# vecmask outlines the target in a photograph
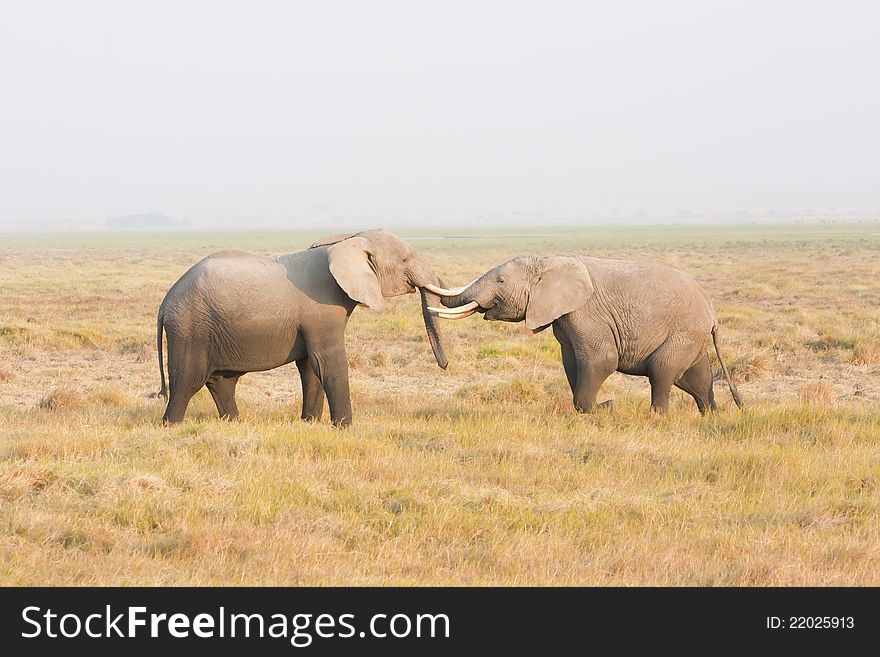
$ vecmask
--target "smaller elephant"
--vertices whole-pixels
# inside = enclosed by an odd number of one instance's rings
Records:
[[[601,384],[614,371],[650,378],[652,410],[666,413],[673,384],[693,397],[700,412],[714,411],[713,376],[705,341],[711,334],[725,380],[738,407],[743,402],[722,358],[718,343],[718,321],[712,303],[692,278],[681,270],[657,263],[572,256],[528,257],[517,257],[485,273],[463,289],[435,289],[446,308],[430,307],[429,311],[444,319],[462,319],[478,312],[487,320],[524,322],[535,334],[552,325],[554,336],[560,344],[564,368],[573,396],[574,407],[582,413],[597,409],[596,398]],[[613,399],[597,406],[613,407]]]

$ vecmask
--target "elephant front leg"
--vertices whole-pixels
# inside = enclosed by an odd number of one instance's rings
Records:
[[[618,358],[615,350],[600,345],[598,349],[586,344],[575,335],[558,324],[553,323],[553,333],[560,345],[563,365],[572,394],[574,407],[581,413],[591,412],[597,409],[614,409],[614,401],[610,399],[596,405],[596,398],[603,381],[617,369]]]
[[[343,344],[320,352],[310,355],[310,363],[314,368],[326,394],[329,406],[332,423],[338,427],[348,427],[352,421],[352,412],[350,395],[348,366],[346,352]]]
[[[609,399],[597,405],[596,400],[600,387],[616,368],[616,359],[598,357],[594,356],[588,360],[582,357],[577,359],[576,366],[576,381],[573,387],[573,400],[575,408],[582,413],[592,412],[598,408],[613,410],[615,401]]]
[[[573,394],[574,394],[577,386],[577,373],[578,367],[573,347],[566,337],[557,335],[557,339],[560,343],[563,365],[568,383]]]
[[[316,371],[310,363],[308,358],[304,358],[296,361],[296,365],[300,374],[302,389],[302,409],[301,418],[306,421],[319,421],[323,415],[325,394],[321,381],[317,375]]]

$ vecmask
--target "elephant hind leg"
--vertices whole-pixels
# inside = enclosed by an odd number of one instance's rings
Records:
[[[163,416],[163,424],[175,424],[183,421],[190,400],[203,385],[189,385],[185,386],[178,383],[170,385],[169,397],[165,412]]]
[[[661,414],[668,411],[671,391],[673,384],[679,387],[683,378],[694,366],[704,359],[709,365],[705,346],[698,346],[686,338],[670,339],[656,350],[649,359],[648,374],[651,386],[652,401],[651,406],[653,411]],[[705,397],[704,402],[708,403],[708,397],[703,385],[698,376],[699,392]]]
[[[690,368],[675,382],[675,386],[689,394],[693,397],[701,414],[716,410],[717,406],[714,399],[712,370],[707,352],[703,354],[699,360]]]
[[[668,412],[671,389],[673,384],[672,377],[665,373],[649,374],[651,389],[651,407],[654,412],[661,414]]]
[[[242,374],[223,375],[215,374],[208,378],[206,385],[217,407],[219,415],[222,419],[227,419],[232,420],[239,417],[239,411],[235,399],[235,391],[238,380]]]
[[[302,389],[302,410],[301,419],[308,421],[319,421],[323,414],[325,394],[321,381],[307,357],[295,361],[300,374]]]
[[[190,400],[207,382],[207,356],[200,350],[194,349],[187,343],[179,340],[171,331],[168,335],[168,360],[169,366],[168,376],[169,392],[168,401],[163,418],[163,424],[179,423],[183,420]]]
[[[657,350],[651,357],[648,373],[651,389],[651,408],[655,413],[664,414],[669,410],[670,397],[673,384],[679,376],[681,368],[676,373],[673,369],[673,363],[678,359],[674,346],[668,345]]]

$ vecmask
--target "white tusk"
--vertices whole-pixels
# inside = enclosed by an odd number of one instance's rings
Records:
[[[423,287],[431,292],[432,292],[441,296],[457,296],[463,292],[480,278],[479,277],[464,286],[450,289],[438,287],[432,284],[427,284]]]
[[[433,293],[442,296],[455,296],[462,293],[466,288],[466,287],[455,288],[451,289],[441,288],[432,284],[426,284],[424,288]]]
[[[471,310],[464,313],[456,314],[452,314],[440,312],[432,313],[437,317],[444,319],[451,320],[458,320],[466,318],[477,312],[476,310]]]
[[[461,314],[470,311],[474,311],[479,308],[479,304],[475,300],[461,306],[449,308],[444,308],[428,307],[429,311],[446,314],[455,315]]]

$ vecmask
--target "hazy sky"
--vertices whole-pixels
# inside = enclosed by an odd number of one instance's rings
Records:
[[[880,211],[880,6],[875,2],[552,1],[400,0],[277,2],[4,2],[0,11],[0,227],[54,221],[101,222],[116,215],[157,211],[196,222],[254,220],[273,222],[310,213],[411,211],[413,217],[482,209],[660,213],[812,208]]]

